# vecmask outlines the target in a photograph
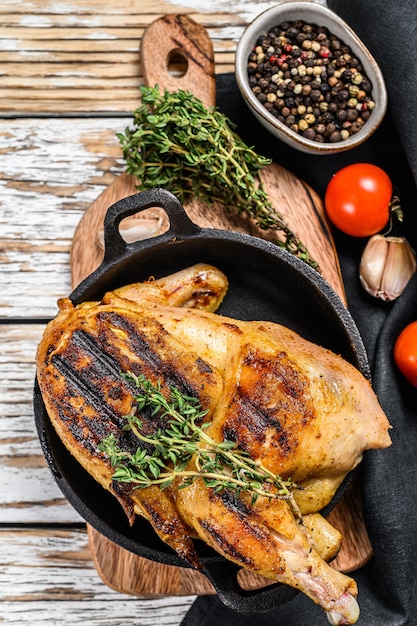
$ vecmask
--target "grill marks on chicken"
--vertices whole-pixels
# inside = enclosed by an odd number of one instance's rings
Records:
[[[146,517],[163,540],[195,566],[199,565],[192,538],[197,536],[225,557],[264,576],[300,589],[325,609],[332,624],[353,624],[358,616],[355,581],[329,567],[323,559],[335,556],[341,537],[317,512],[329,502],[346,473],[359,463],[365,449],[390,446],[389,425],[368,382],[355,368],[327,350],[304,340],[289,329],[267,322],[243,322],[212,314],[227,289],[227,279],[216,269],[201,264],[158,281],[130,286],[105,295],[101,303],[86,303],[75,307],[67,300],[61,302],[59,315],[48,326],[37,351],[38,380],[49,417],[65,446],[95,479],[118,498],[132,524],[137,514]],[[124,416],[131,412],[135,390],[130,381],[120,375],[122,371],[143,374],[164,391],[171,385],[188,395],[198,397],[210,425],[206,431],[215,441],[232,440],[258,462],[284,479],[291,477],[304,489],[293,493],[304,519],[296,519],[287,501],[259,498],[254,504],[248,494],[216,493],[199,478],[181,490],[178,482],[162,492],[156,485],[139,490],[113,481],[111,463],[97,447],[104,437],[112,433],[124,450],[134,452],[139,442],[130,431],[123,431]],[[145,409],[141,414],[144,435],[164,427],[164,418],[152,417]]]
[[[95,337],[83,330],[75,330],[61,352],[51,356],[51,364],[61,376],[63,388],[62,393],[72,404],[73,413],[64,414],[63,418],[80,445],[89,445],[90,453],[96,456],[100,456],[97,449],[100,442],[108,433],[109,428],[117,435],[125,422],[115,408],[115,404],[122,398],[134,393],[134,386],[123,380],[120,374],[120,365],[109,352],[103,352],[103,342],[98,342]],[[62,398],[55,398],[58,405],[62,402]],[[86,428],[81,430],[80,426],[84,421]],[[102,415],[104,419],[98,420],[96,415]],[[91,410],[86,413],[85,412],[86,405]],[[103,389],[107,391],[103,397]],[[85,401],[80,403],[81,398]]]
[[[269,449],[273,448],[275,464],[280,458],[284,460],[282,466],[287,463],[289,458],[296,450],[300,434],[314,418],[314,406],[308,392],[308,382],[300,371],[296,369],[286,353],[282,351],[274,354],[266,354],[248,345],[241,348],[241,366],[239,374],[239,381],[233,394],[223,429],[224,438],[234,441],[254,458],[265,461],[263,450],[266,449],[266,457],[272,456]],[[281,473],[274,468],[275,473]]]
[[[111,433],[116,437],[121,448],[134,453],[138,446],[138,441],[130,431],[123,431],[122,427],[126,422],[123,416],[130,413],[136,389],[133,383],[120,375],[122,371],[132,371],[162,382],[163,386],[173,385],[190,395],[196,395],[196,387],[189,381],[198,380],[197,386],[204,388],[205,392],[200,394],[202,402],[209,397],[210,388],[216,385],[211,368],[195,355],[184,355],[178,346],[167,340],[168,335],[159,322],[145,317],[136,325],[133,320],[105,308],[74,310],[63,302],[62,319],[57,318],[58,326],[64,325],[65,331],[54,350],[46,348],[43,357],[42,387],[48,412],[58,433],[68,448],[85,468],[105,487],[112,491],[123,507],[130,522],[134,522],[135,514],[141,514],[149,520],[161,538],[193,564],[198,564],[194,546],[190,537],[191,533],[177,513],[173,497],[169,490],[162,492],[156,486],[137,491],[130,484],[122,485],[112,480],[112,469],[98,448],[101,441]],[[144,434],[154,432],[165,424],[155,419],[144,419]],[[195,377],[187,378],[187,372]]]
[[[288,511],[288,504],[282,500],[271,502],[259,499],[254,505],[248,506],[248,513],[238,506],[234,506],[233,500],[209,492],[200,481],[196,481],[187,489],[181,490],[177,504],[185,519],[196,529],[200,537],[227,558],[268,578],[284,582],[302,591],[325,609],[331,617],[333,612],[343,611],[342,621],[330,621],[335,624],[353,624],[359,616],[356,601],[357,589],[355,581],[329,567],[310,543],[307,530],[300,530],[300,525]]]

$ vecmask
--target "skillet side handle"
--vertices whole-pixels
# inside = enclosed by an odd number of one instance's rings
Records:
[[[292,600],[300,591],[283,584],[277,583],[261,588],[252,590],[245,590],[239,584],[237,576],[240,568],[231,562],[225,562],[224,560],[214,559],[204,561],[203,571],[214,587],[222,603],[229,608],[238,612],[249,613],[260,613],[269,611]]]
[[[121,221],[125,218],[152,207],[158,207],[163,209],[169,218],[170,226],[169,231],[163,235],[164,239],[168,237],[175,238],[188,237],[197,234],[201,229],[188,216],[178,198],[169,191],[163,188],[156,188],[132,195],[117,202],[108,209],[104,219],[104,263],[116,261],[124,255],[129,246],[120,234],[119,227]]]

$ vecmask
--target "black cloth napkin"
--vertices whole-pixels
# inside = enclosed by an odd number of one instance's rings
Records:
[[[348,299],[348,306],[362,335],[371,365],[373,385],[393,427],[391,448],[378,452],[367,452],[359,470],[363,496],[365,520],[374,551],[372,561],[351,575],[358,582],[361,613],[358,626],[417,626],[417,514],[415,508],[417,497],[417,390],[401,377],[393,364],[392,350],[395,339],[406,324],[417,319],[417,274],[412,279],[396,303],[387,304],[368,296],[360,286],[358,278],[359,260],[366,241],[334,232]],[[316,157],[292,150],[265,131],[248,111],[237,89],[233,74],[218,76],[217,101],[219,108],[237,124],[239,135],[260,152],[292,171],[309,184],[322,196],[333,173],[345,165],[356,162],[369,162],[380,166],[389,174],[401,199],[406,219],[402,225],[396,224],[392,234],[407,237],[413,247],[417,249],[417,72],[417,1],[403,0],[399,3],[382,0],[329,0],[328,5],[346,20],[364,41],[379,63],[384,74],[389,96],[389,109],[383,124],[372,137],[360,147],[342,154]],[[328,622],[322,610],[301,593],[288,603],[266,613],[256,614],[242,614],[225,607],[216,596],[200,596],[193,604],[182,622],[182,626],[320,626]]]

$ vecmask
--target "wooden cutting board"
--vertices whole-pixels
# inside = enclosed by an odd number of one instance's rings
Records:
[[[206,30],[186,15],[169,15],[156,20],[145,31],[141,45],[141,62],[145,83],[174,91],[181,89],[190,91],[208,106],[215,104],[215,80],[213,47]],[[312,189],[286,169],[275,163],[266,167],[262,175],[265,188],[273,204],[290,227],[307,247],[311,255],[319,264],[321,272],[345,302],[345,295],[339,264],[332,236],[320,198]],[[99,575],[108,586],[118,591],[140,595],[181,595],[214,593],[214,589],[203,575],[193,570],[159,564],[137,556],[116,545],[89,526],[88,531],[93,560]],[[134,177],[123,174],[96,199],[85,213],[76,230],[71,249],[71,270],[73,287],[98,267],[103,259],[102,234],[105,213],[113,203],[137,192]],[[341,551],[332,565],[337,569],[348,572],[358,568],[370,558],[372,550],[363,520],[359,487],[354,483],[328,518],[342,532],[344,539]],[[260,230],[252,220],[227,213],[220,204],[208,205],[194,200],[187,203],[184,208],[191,219],[200,226],[234,230],[273,240],[276,235]],[[120,232],[128,241],[160,234],[168,228],[167,218],[162,210],[156,207],[124,220],[120,226]],[[240,583],[244,589],[253,589],[270,583],[261,577],[242,570],[240,574]],[[187,70],[182,74],[171,71],[173,66]]]

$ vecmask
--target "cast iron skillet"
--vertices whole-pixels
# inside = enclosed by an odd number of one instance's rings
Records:
[[[176,197],[165,189],[154,189],[123,199],[109,208],[104,221],[105,256],[102,264],[69,295],[74,304],[101,298],[107,290],[154,276],[158,278],[198,262],[210,263],[222,270],[229,279],[230,289],[218,312],[236,319],[273,321],[286,325],[310,340],[334,351],[356,366],[366,377],[370,376],[365,349],[354,321],[336,293],[318,273],[286,251],[271,243],[248,235],[227,231],[201,228],[190,220]],[[140,556],[170,565],[187,566],[185,562],[160,540],[145,520],[139,517],[131,528],[117,500],[91,478],[67,451],[56,434],[47,414],[38,385],[35,380],[34,398],[35,420],[43,452],[55,479],[66,498],[89,524],[118,545]],[[238,567],[217,554],[201,542],[197,542],[197,550],[205,572],[225,605],[242,612],[259,612],[266,611],[293,598],[297,591],[285,585],[276,584],[250,592],[242,589],[237,580]],[[126,244],[118,229],[121,219],[151,207],[162,207],[170,220],[170,229],[165,233],[152,239]],[[343,484],[331,505],[335,504],[344,491]]]

